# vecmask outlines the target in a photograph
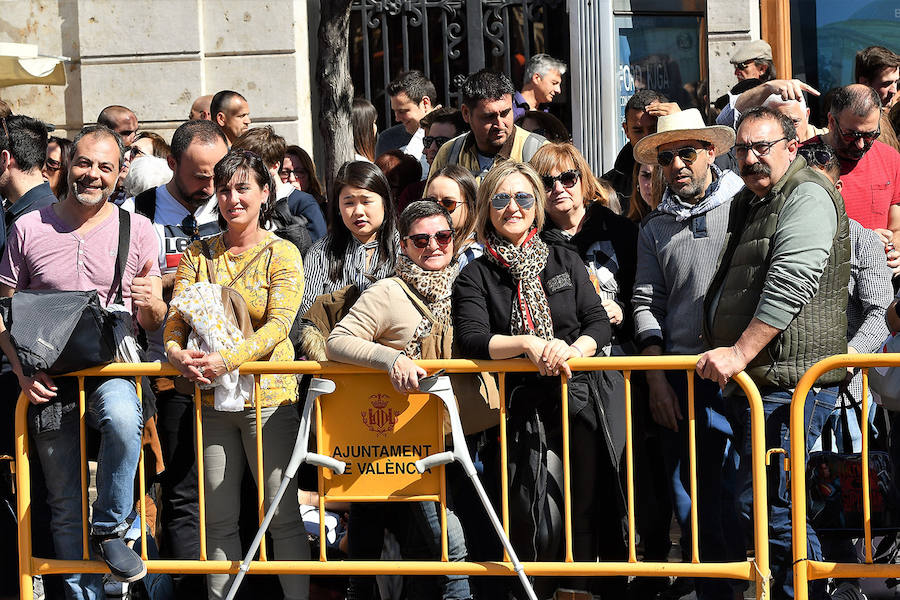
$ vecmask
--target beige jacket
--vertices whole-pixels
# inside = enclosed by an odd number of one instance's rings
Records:
[[[387,371],[412,339],[422,315],[394,278],[386,278],[375,282],[365,290],[346,316],[334,327],[326,342],[326,354],[330,360]]]

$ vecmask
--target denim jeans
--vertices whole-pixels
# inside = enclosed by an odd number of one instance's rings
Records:
[[[725,483],[727,467],[726,449],[733,436],[732,428],[728,421],[721,392],[717,384],[694,375],[698,509],[698,535],[699,557],[702,562],[725,561],[744,561],[746,556],[735,508],[733,492]],[[682,418],[677,432],[660,427],[660,436],[663,460],[670,484],[675,513],[682,531],[681,541],[684,554],[690,557],[691,539],[691,511],[688,427],[687,381],[684,373],[669,372],[667,378],[679,400]],[[695,583],[698,600],[718,599],[729,600],[733,597],[733,584],[725,580],[697,578]]]
[[[793,598],[790,478],[784,469],[784,456],[773,455],[772,465],[767,468],[767,486],[771,568],[773,580],[771,590],[774,599]],[[748,539],[753,537],[750,415],[749,407],[738,406],[739,399],[735,398],[732,405],[734,418],[732,423],[738,436],[737,448],[740,454],[740,465],[736,483],[736,491],[739,515]],[[761,389],[765,419],[765,434],[766,448],[781,447],[790,452],[789,428],[791,392],[787,389]],[[835,405],[838,393],[837,386],[810,391],[806,399],[804,415],[806,449],[819,437],[826,421]],[[822,554],[820,542],[812,526],[808,523],[808,540],[807,557],[811,560],[822,560]],[[810,599],[817,600],[824,596],[825,579],[810,582]]]
[[[142,426],[142,411],[132,379],[110,378],[99,381],[87,397],[86,414],[87,424],[101,433],[96,480],[97,498],[92,507],[91,535],[121,534],[127,529],[126,518],[132,511],[134,499],[133,488],[140,450]],[[51,527],[56,556],[60,559],[82,559],[81,498],[81,461],[77,410],[63,414],[61,429],[34,434],[33,439],[44,471],[51,514]],[[70,574],[65,577],[67,598],[103,599],[102,577],[97,574]]]
[[[385,527],[393,531],[398,538],[404,559],[415,560],[437,560],[441,554],[441,521],[438,503],[432,502],[419,502],[390,504],[357,502],[351,505],[349,531],[350,558],[354,560],[378,560],[381,555]],[[405,578],[409,598],[440,598],[444,600],[471,599],[468,576],[462,575],[442,576],[409,576]],[[467,557],[467,546],[459,518],[448,507],[447,514],[448,561],[464,561]]]

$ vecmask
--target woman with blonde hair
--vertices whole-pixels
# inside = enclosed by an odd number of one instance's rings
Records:
[[[609,319],[578,255],[555,245],[547,246],[538,234],[545,224],[545,183],[530,165],[504,160],[488,172],[479,188],[476,206],[476,230],[485,252],[458,275],[453,294],[454,337],[464,357],[475,359],[502,359],[525,356],[538,368],[538,373],[509,374],[506,379],[511,480],[510,513],[512,542],[524,560],[554,560],[562,556],[561,523],[552,516],[563,513],[555,483],[561,483],[558,457],[562,456],[560,374],[568,377],[568,416],[571,427],[574,548],[576,560],[623,560],[626,554],[620,526],[621,508],[617,469],[624,442],[623,402],[609,393],[612,387],[606,373],[571,372],[568,359],[593,356],[610,341]],[[487,431],[481,453],[487,482],[500,482],[497,428]],[[468,544],[473,559],[497,559],[500,545],[484,539]],[[624,597],[624,582],[618,578],[603,582],[604,597]],[[569,587],[587,588],[586,578],[577,578]]]

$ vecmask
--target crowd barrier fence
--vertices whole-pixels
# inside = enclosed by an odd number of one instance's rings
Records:
[[[870,367],[900,367],[900,354],[847,354],[828,357],[813,365],[802,377],[794,391],[790,411],[790,455],[792,516],[793,572],[795,596],[796,600],[807,600],[809,596],[808,583],[812,580],[831,578],[882,578],[900,577],[900,564],[876,564],[873,560],[869,447],[870,409],[868,374]],[[848,367],[862,367],[862,389],[860,426],[861,434],[861,485],[863,517],[864,563],[844,563],[810,560],[808,556],[807,487],[807,455],[804,412],[806,396],[818,378],[828,371]]]
[[[751,410],[754,545],[752,558],[735,562],[701,562],[697,526],[697,499],[696,426],[694,410],[693,375],[698,356],[668,356],[660,357],[618,357],[573,359],[568,362],[573,371],[618,370],[625,376],[627,542],[628,562],[575,562],[572,549],[571,486],[568,419],[562,419],[565,557],[560,561],[523,562],[529,576],[669,576],[725,578],[755,582],[756,598],[767,598],[770,574],[766,501],[764,418],[759,391],[745,372],[733,377],[745,393]],[[649,370],[683,371],[687,374],[689,457],[692,532],[690,562],[639,562],[636,547],[633,439],[632,372]],[[435,489],[427,491],[416,487],[417,482],[401,478],[398,483],[411,491],[381,489],[374,495],[341,483],[319,468],[320,524],[327,500],[382,501],[434,500],[441,503],[443,555],[440,560],[368,561],[329,560],[322,549],[318,560],[298,561],[269,560],[262,544],[257,559],[250,564],[249,574],[288,573],[319,575],[371,575],[388,573],[400,575],[516,575],[508,556],[490,562],[451,562],[447,561],[445,478],[440,466]],[[107,365],[70,374],[78,378],[78,409],[80,427],[83,560],[60,560],[32,556],[30,477],[26,418],[28,401],[21,395],[17,404],[15,446],[20,587],[22,600],[31,598],[33,577],[40,574],[108,572],[105,563],[90,559],[88,545],[88,476],[86,456],[85,376],[135,377],[139,396],[141,377],[177,375],[172,366],[153,363]],[[241,557],[226,561],[207,560],[203,472],[203,434],[199,388],[195,388],[194,422],[198,462],[200,505],[200,556],[194,560],[148,560],[146,527],[142,527],[139,551],[150,572],[181,574],[237,573]],[[308,374],[340,381],[366,374],[365,380],[396,396],[385,373],[340,363],[296,362],[252,362],[241,366],[240,373],[253,376],[258,390],[262,374]],[[535,371],[534,365],[523,358],[495,361],[447,360],[416,361],[430,373],[443,369],[448,373],[497,372],[501,399],[505,394],[505,374]],[[508,505],[506,408],[500,402],[501,512],[503,525],[508,535],[511,526]],[[322,406],[329,401],[329,394],[317,398],[316,417],[318,452],[332,454],[321,446],[323,439],[351,420],[339,414],[330,422],[323,418]],[[442,449],[443,437],[440,402],[435,396],[428,402],[418,402],[418,407],[434,407],[432,415],[417,421],[433,423],[432,433],[420,432]],[[374,427],[368,428],[377,435],[384,433],[385,413],[371,402],[377,391],[367,387],[357,399],[364,411],[368,406]],[[139,462],[140,514],[145,514],[144,449]],[[567,415],[568,390],[563,377],[560,413]],[[257,439],[258,469],[263,473],[262,434]],[[265,513],[262,487],[257,497],[260,523]],[[412,396],[397,399],[404,406],[412,406]],[[398,411],[386,415],[399,424]],[[339,382],[334,398],[341,398],[342,387]],[[415,414],[402,421],[412,424]],[[255,418],[261,418],[258,403]]]

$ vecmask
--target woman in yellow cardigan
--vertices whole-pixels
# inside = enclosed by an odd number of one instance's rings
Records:
[[[170,307],[165,330],[166,353],[170,362],[191,382],[208,383],[248,362],[261,360],[292,361],[295,353],[287,336],[300,304],[303,288],[302,257],[292,243],[279,239],[263,227],[275,202],[274,187],[261,157],[246,151],[232,150],[214,167],[214,180],[223,234],[192,243],[183,254],[176,276],[172,298],[176,298],[191,284],[213,280],[238,290],[246,302],[254,332],[235,348],[207,353],[186,348],[190,329],[179,311]],[[208,555],[211,560],[236,560],[242,557],[238,529],[240,486],[245,458],[258,485],[255,412],[248,401],[242,410],[231,412],[216,410],[212,392],[202,394],[202,421]],[[299,427],[298,413],[292,405],[298,400],[295,376],[263,375],[256,401],[261,404],[265,466],[263,481],[267,505],[277,491]],[[284,495],[270,527],[277,559],[305,559],[310,556],[305,531],[297,525],[298,505],[296,484]],[[308,576],[282,575],[280,579],[286,600],[308,599]],[[234,575],[208,575],[209,598],[223,598]]]

